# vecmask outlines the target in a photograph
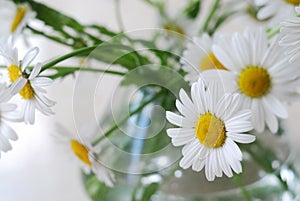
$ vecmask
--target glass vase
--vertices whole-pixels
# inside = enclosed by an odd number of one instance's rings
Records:
[[[297,197],[300,191],[300,183],[294,155],[286,135],[289,130],[282,125],[275,135],[266,130],[263,134],[252,133],[257,136],[256,142],[249,145],[240,145],[243,155],[243,173],[229,178],[225,176],[216,179],[212,182],[207,181],[203,171],[194,173],[191,169],[183,170],[177,165],[181,155],[181,147],[177,148],[173,147],[166,133],[166,128],[170,127],[165,118],[165,105],[174,105],[175,97],[159,98],[153,99],[159,91],[155,88],[147,87],[139,89],[132,87],[123,87],[116,93],[119,98],[113,98],[111,105],[99,123],[102,130],[106,131],[114,128],[100,145],[102,151],[97,157],[103,164],[114,171],[116,175],[116,182],[114,187],[110,188],[99,182],[94,175],[83,175],[83,179],[87,191],[93,201],[176,201],[223,201],[258,200],[287,201],[300,199]],[[152,100],[136,113],[129,115],[129,111],[136,111],[148,100]]]

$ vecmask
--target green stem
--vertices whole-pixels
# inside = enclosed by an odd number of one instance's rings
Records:
[[[163,92],[164,91],[161,91],[157,93],[157,94],[147,101],[146,101],[143,103],[137,108],[133,111],[127,116],[125,117],[117,123],[116,123],[106,132],[92,143],[93,146],[97,145],[100,142],[104,139],[110,136],[113,132],[114,131],[121,125],[128,119],[133,115],[139,112],[147,105],[159,97],[160,97]]]
[[[122,19],[121,12],[120,0],[115,0],[115,11],[118,27],[119,25],[120,32],[124,32],[125,28],[124,30],[124,24]]]
[[[276,26],[276,27],[267,31],[267,34],[268,38],[271,38],[275,35],[280,32],[280,30],[281,26],[279,25]]]
[[[252,198],[249,192],[245,187],[245,185],[243,181],[243,174],[238,174],[240,175],[235,175],[235,177],[233,177],[233,181],[235,181],[238,186],[239,186],[246,201],[252,201]]]
[[[282,178],[280,174],[280,172],[278,172],[275,174],[280,183],[284,190],[285,191],[289,191],[289,189],[288,185],[286,181],[282,180]]]
[[[206,19],[200,31],[200,33],[206,32],[209,24],[211,20],[216,12],[219,6],[220,2],[220,0],[215,0],[209,12],[209,14]]]
[[[75,67],[59,66],[55,66],[51,68],[54,69],[58,72],[56,73],[45,77],[48,77],[52,79],[55,79],[67,76],[67,75],[75,73],[77,71],[84,71],[88,72],[103,73],[110,74],[114,75],[123,76],[127,73],[123,72],[115,71],[110,70],[100,69],[85,67]]]
[[[82,68],[84,67],[64,67],[66,68],[70,68],[74,69],[74,71],[80,70],[81,71],[93,72],[104,73],[118,75],[123,76],[127,74],[123,72],[109,70],[101,69],[92,68],[86,67]],[[62,66],[55,66],[58,68],[62,68]]]
[[[268,156],[271,158],[267,158],[269,159],[259,157],[259,155],[255,152],[249,148],[245,146],[245,150],[249,153],[254,161],[264,169],[267,173],[271,173],[274,174],[275,170],[273,169],[271,164],[267,161],[272,161],[272,156]],[[284,190],[289,191],[287,182],[282,179],[280,175],[280,172],[276,172],[275,175],[280,183]],[[253,143],[253,147],[255,143],[259,151],[260,149],[261,151],[259,152],[269,152],[265,150],[263,146],[256,141],[256,142]]]
[[[55,36],[48,35],[45,33],[35,29],[36,28],[30,27],[32,26],[27,25],[27,28],[33,32],[34,34],[41,35],[51,40],[64,45],[72,47],[72,45],[65,42],[60,38]]]
[[[169,19],[169,18],[165,11],[165,4],[162,0],[162,2],[154,2],[151,0],[144,0],[145,2],[154,7],[158,10],[161,16],[165,19]]]
[[[89,53],[93,51],[93,50],[99,46],[99,44],[95,45],[87,47],[81,48],[67,54],[57,58],[43,65],[42,68],[41,72],[56,65],[56,64],[61,62],[74,56],[75,56],[85,53]]]

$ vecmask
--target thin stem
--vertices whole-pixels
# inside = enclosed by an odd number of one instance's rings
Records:
[[[57,63],[61,63],[60,62],[70,58],[74,56],[76,56],[84,53],[88,53],[92,51],[100,45],[98,44],[96,45],[95,45],[88,47],[81,48],[67,54],[57,58],[43,65],[42,68],[41,72],[56,65]]]
[[[251,156],[254,161],[259,165],[268,173],[274,173],[275,170],[272,168],[271,164],[268,164],[268,166],[266,166],[265,160],[258,157],[256,153],[250,149],[249,149],[245,147],[245,149]],[[284,190],[288,191],[288,186],[287,182],[282,179],[280,175],[280,172],[276,172],[275,175],[279,181]],[[255,142],[257,146],[258,144],[259,150],[264,150],[264,149],[258,142]]]
[[[86,67],[85,68],[79,67],[71,67],[74,69],[82,71],[93,72],[104,73],[118,75],[123,76],[127,74],[123,72],[109,70],[101,69],[92,68]],[[59,69],[59,66],[58,67]]]
[[[35,29],[36,28],[30,27],[32,26],[27,25],[27,28],[32,31],[32,32],[36,34],[41,35],[51,40],[59,43],[64,45],[72,47],[72,45],[65,42],[58,37],[45,34],[45,33]]]
[[[160,14],[164,19],[168,19],[168,17],[165,11],[165,5],[162,0],[162,2],[154,2],[151,0],[144,0],[145,2],[154,7],[158,10]]]
[[[84,71],[88,72],[103,73],[110,74],[114,75],[123,76],[127,73],[123,72],[115,71],[110,70],[100,69],[85,67],[75,67],[59,66],[55,66],[51,69],[55,69],[57,72],[57,73],[47,76],[48,77],[52,79],[55,79],[67,76],[67,75],[75,73],[77,71]]]
[[[159,97],[160,97],[163,92],[164,91],[160,91],[154,96],[147,101],[146,101],[143,103],[137,108],[134,111],[130,112],[130,114],[122,119],[122,120],[117,123],[116,123],[106,132],[92,143],[93,146],[97,145],[100,142],[104,139],[110,136],[113,132],[114,131],[128,119],[133,115],[139,112],[147,105]]]
[[[241,175],[235,175],[234,179],[233,179],[240,188],[244,197],[246,201],[252,201],[252,198],[249,192],[245,187],[245,185],[243,181],[243,174],[239,174]]]
[[[275,174],[280,183],[284,190],[285,191],[289,191],[289,188],[287,182],[283,180],[280,174],[280,172],[278,172]]]
[[[209,24],[214,15],[218,8],[220,3],[220,0],[215,0],[209,12],[209,14],[206,19],[200,31],[200,33],[206,32]]]
[[[120,32],[124,32],[125,29],[121,14],[121,9],[120,0],[115,0],[115,12],[118,26],[120,30]]]
[[[280,32],[280,30],[281,26],[279,25],[276,26],[276,27],[267,31],[267,34],[268,38],[271,38],[275,35]]]

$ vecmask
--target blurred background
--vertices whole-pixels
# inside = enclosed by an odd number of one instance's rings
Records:
[[[76,78],[69,76],[61,80],[56,80],[49,90],[49,97],[57,102],[54,108],[56,115],[51,117],[47,117],[37,112],[36,122],[35,125],[30,126],[22,124],[12,124],[19,136],[19,140],[13,143],[13,150],[7,153],[1,154],[0,167],[0,200],[7,201],[54,201],[82,201],[89,200],[84,190],[81,180],[80,170],[76,167],[74,167],[67,156],[60,152],[59,146],[54,142],[52,134],[55,134],[55,122],[59,122],[71,131],[75,131],[73,104],[74,87],[76,83]],[[83,23],[98,23],[118,32],[118,25],[115,14],[115,8],[114,1],[110,0],[87,0],[83,1],[79,0],[55,0],[47,1],[43,0],[42,2],[71,16]],[[125,29],[125,31],[130,31],[148,28],[154,28],[159,26],[159,19],[155,10],[140,0],[121,0],[121,14]],[[96,97],[98,101],[97,110],[97,114],[101,115],[109,103],[109,99],[114,90],[118,86],[119,78],[115,76],[101,75],[101,81],[98,85],[97,89]],[[44,61],[66,53],[70,50],[57,44],[45,40],[44,38],[36,36],[30,36],[29,41],[30,46],[38,46],[40,49],[40,53],[35,61]],[[296,150],[299,156],[300,150],[298,144],[300,137],[299,129],[300,103],[289,106],[289,118],[286,122],[290,139]],[[230,32],[245,29],[241,24],[247,16],[240,16],[239,19],[234,20],[229,26],[223,27],[223,31]],[[84,106],[89,100],[85,98],[85,90],[92,86],[95,82],[83,82],[78,85],[80,90],[82,90],[82,105]],[[182,5],[183,1],[177,0],[169,0],[170,12],[176,13],[176,9]],[[80,119],[88,122],[90,118],[85,112],[85,107],[76,108],[76,112],[80,112]],[[98,80],[98,75],[87,74],[83,75],[86,80]],[[260,26],[254,22],[247,25],[249,26]],[[66,62],[71,64],[80,62],[75,60]],[[24,46],[23,53],[27,48]]]

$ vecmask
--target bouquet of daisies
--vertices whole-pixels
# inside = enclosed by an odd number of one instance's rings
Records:
[[[123,114],[113,112],[98,123],[101,129],[96,129],[92,126],[80,126],[94,129],[79,129],[75,132],[67,130],[61,123],[57,123],[55,131],[55,139],[64,145],[64,150],[77,162],[84,172],[84,180],[92,199],[113,200],[123,200],[110,195],[118,186],[118,176],[121,172],[139,175],[131,189],[126,192],[132,200],[170,200],[166,198],[159,198],[157,192],[163,192],[165,183],[179,170],[190,169],[199,174],[203,172],[207,181],[217,183],[220,176],[236,180],[242,190],[243,198],[249,200],[253,198],[270,199],[248,191],[242,181],[241,176],[247,168],[243,161],[251,158],[266,172],[274,175],[280,187],[280,199],[288,199],[295,199],[300,186],[287,180],[273,164],[278,156],[260,142],[260,137],[270,132],[273,138],[281,138],[285,136],[281,121],[289,116],[285,105],[299,100],[300,70],[300,39],[298,35],[300,24],[300,0],[250,0],[246,1],[232,0],[225,1],[217,0],[210,1],[190,0],[174,14],[170,9],[170,5],[164,1],[144,0],[143,2],[157,11],[158,28],[126,32],[120,14],[120,2],[116,1],[116,17],[120,26],[118,32],[97,24],[82,24],[77,20],[41,3],[31,0],[0,0],[0,55],[2,59],[2,74],[0,86],[0,152],[6,152],[12,149],[11,142],[19,138],[9,122],[23,122],[27,124],[35,124],[35,112],[38,111],[52,119],[55,115],[53,108],[56,103],[55,97],[49,98],[46,93],[53,82],[71,75],[78,77],[80,73],[109,74],[122,77],[121,87],[128,88],[132,87],[140,93],[134,102],[127,101],[125,97],[121,97],[127,109]],[[43,61],[34,61],[42,47],[30,47],[28,40],[30,35],[39,35],[45,39],[67,47],[71,50],[65,54]],[[244,21],[245,16],[249,23],[256,23],[257,26],[245,26],[240,22],[240,32],[228,30],[232,21],[240,18]],[[148,118],[144,118],[154,104],[163,107],[163,112],[152,112]],[[78,64],[73,66],[64,66],[64,61],[71,58],[79,58]],[[106,63],[108,68],[94,67],[87,67],[91,62]],[[22,57],[19,52],[20,43],[25,43],[28,50]],[[167,162],[160,160],[163,155],[169,157],[176,152],[172,160]],[[159,127],[154,136],[148,133],[157,123]],[[297,174],[293,165],[286,165],[296,178]],[[149,173],[158,174],[160,179],[149,179]],[[135,37],[136,32],[141,34],[147,37]],[[150,155],[145,160],[141,156],[145,153]],[[138,152],[131,148],[139,144]],[[123,156],[115,147],[127,153]],[[136,164],[131,161],[130,157],[136,157]],[[161,151],[170,145],[169,151]],[[131,165],[135,166],[133,171],[129,170]],[[136,128],[142,125],[148,129]],[[136,125],[131,125],[130,121],[134,121]]]

